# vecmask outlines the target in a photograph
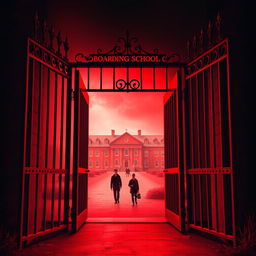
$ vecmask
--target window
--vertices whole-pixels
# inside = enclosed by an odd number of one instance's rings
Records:
[[[96,144],[101,144],[101,142],[99,138],[96,139]]]
[[[127,156],[129,155],[129,150],[128,149],[124,149],[124,155]]]
[[[138,165],[138,160],[134,160],[134,167],[137,167]]]
[[[109,144],[109,139],[106,138],[104,141],[105,144]]]
[[[148,151],[144,151],[144,156],[147,157],[148,157],[149,153]]]
[[[164,161],[162,159],[161,163],[161,167],[164,168]]]
[[[99,157],[100,155],[99,151],[96,151],[95,154],[96,157]]]
[[[89,156],[92,157],[93,155],[93,150],[89,150]]]
[[[126,143],[128,143],[129,139],[128,141],[128,138],[125,138],[124,141]]]
[[[159,144],[159,142],[157,138],[156,138],[152,141],[156,144]]]
[[[96,168],[99,168],[100,167],[99,162],[97,159],[95,163]]]
[[[136,156],[140,155],[137,153],[139,153],[138,149],[134,149],[134,155]]]
[[[145,160],[144,163],[144,167],[147,168],[148,168],[148,160]]]
[[[89,167],[92,168],[92,163],[93,163],[91,159],[89,162]]]
[[[119,149],[115,149],[115,156],[119,156]]]
[[[117,158],[115,161],[115,166],[119,166],[119,162]]]
[[[159,152],[158,151],[154,151],[154,155],[157,157],[159,154]]]
[[[157,161],[155,161],[155,167],[158,168],[159,166],[159,162]]]
[[[149,144],[149,140],[147,138],[144,140],[144,144]]]
[[[105,156],[109,156],[109,151],[107,150],[105,150],[104,153]]]
[[[104,162],[105,168],[108,168],[108,160],[105,160],[105,164]]]
[[[164,156],[164,151],[161,151],[161,155]]]

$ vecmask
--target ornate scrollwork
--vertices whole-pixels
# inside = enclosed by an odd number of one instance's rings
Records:
[[[108,51],[104,51],[100,48],[97,49],[96,54],[91,54],[87,56],[82,53],[80,53],[76,54],[75,59],[76,62],[84,62],[86,63],[93,62],[97,63],[97,57],[101,57],[100,58],[104,57],[107,59],[107,57],[114,56],[118,56],[122,57],[127,56],[129,57],[134,56],[140,56],[144,57],[147,56],[156,57],[160,58],[154,62],[157,64],[162,63],[179,62],[180,60],[179,55],[175,54],[168,56],[164,54],[159,54],[159,50],[156,48],[153,49],[152,52],[147,51],[143,48],[139,42],[138,38],[134,37],[130,37],[129,32],[126,32],[125,36],[123,37],[119,37],[116,44],[115,44],[113,48]],[[134,62],[132,63],[137,62],[132,60],[131,60],[129,61],[125,61],[129,63]],[[110,62],[114,63],[116,61],[106,61],[103,62]],[[152,63],[154,63],[153,60]]]
[[[186,71],[186,75],[191,75],[199,70],[203,68],[209,64],[215,61],[216,61],[222,57],[227,54],[227,41],[225,40],[222,42],[221,42],[214,48],[209,52],[196,60],[191,62],[192,63],[188,64]]]
[[[32,40],[30,40],[29,43],[29,54],[34,57],[45,63],[53,68],[57,69],[60,72],[64,75],[67,76],[68,74],[68,64],[64,61],[58,56],[52,53],[48,50],[44,48],[39,44],[36,42]]]
[[[117,89],[120,90],[124,91],[137,90],[141,88],[141,83],[136,79],[132,79],[132,80],[128,82],[124,81],[126,80],[120,79],[118,80],[117,80],[115,84]]]

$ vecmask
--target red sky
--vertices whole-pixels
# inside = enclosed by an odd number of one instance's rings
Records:
[[[125,93],[118,92],[114,93],[107,92],[103,93],[89,93],[90,101],[90,134],[110,134],[112,129],[116,129],[116,134],[120,134],[126,131],[126,130],[132,134],[137,134],[137,130],[141,129],[143,134],[163,134],[163,93],[133,93],[135,92]]]

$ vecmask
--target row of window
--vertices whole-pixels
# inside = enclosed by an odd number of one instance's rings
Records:
[[[158,155],[164,156],[164,151],[154,151],[154,156],[160,156]],[[119,156],[120,154],[120,150],[118,149],[114,149],[114,154],[115,156]],[[124,156],[129,156],[129,149],[124,149]],[[138,156],[139,155],[139,151],[136,149],[133,150],[134,156]],[[104,152],[104,156],[109,156],[109,150],[105,150]],[[95,151],[95,155],[96,157],[100,156],[100,151],[95,150],[97,151]],[[144,156],[147,157],[149,156],[149,151],[145,150],[147,151],[144,151]],[[89,156],[93,156],[93,152],[94,152],[93,150],[89,150]]]
[[[95,161],[90,160],[89,163],[89,167],[92,168],[93,166],[94,163],[96,168],[100,168],[100,162],[101,161],[97,160],[94,162]],[[120,163],[118,159],[117,158],[114,162],[114,166],[117,167],[119,167]],[[155,161],[154,163],[154,167],[157,168],[159,168],[160,167],[160,163],[159,161]],[[104,161],[104,166],[105,168],[109,168],[109,161],[107,160]],[[147,160],[144,161],[144,166],[145,168],[149,168],[149,161]],[[136,160],[134,160],[133,166],[136,167],[138,166],[138,161]],[[161,161],[161,169],[162,168],[164,168],[164,161]]]

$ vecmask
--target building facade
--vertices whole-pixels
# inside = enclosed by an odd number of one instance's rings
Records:
[[[115,168],[121,171],[125,170],[125,168],[129,168],[132,171],[161,171],[164,167],[164,140],[163,135],[142,135],[141,130],[138,130],[138,135],[131,135],[130,133],[126,132],[120,135],[115,135],[115,130],[111,130],[111,135],[89,135],[89,169],[94,170],[98,170],[111,171]]]

